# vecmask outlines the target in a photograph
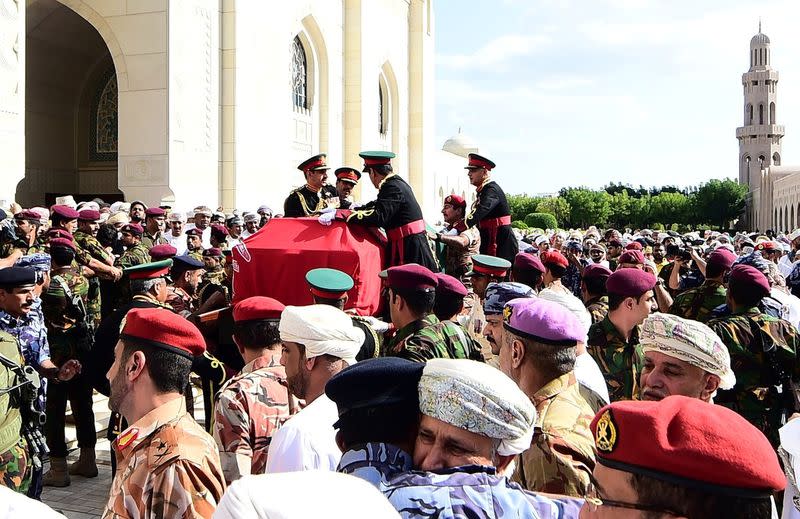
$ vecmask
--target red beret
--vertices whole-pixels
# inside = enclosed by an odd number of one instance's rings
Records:
[[[73,235],[69,232],[63,229],[52,228],[48,231],[47,235],[49,239],[60,238],[64,238],[70,241],[74,241]]]
[[[514,269],[524,270],[525,271],[534,270],[544,274],[545,268],[539,257],[532,254],[521,252],[516,255],[514,261]]]
[[[212,247],[212,248],[205,249],[202,254],[203,257],[208,257],[221,258],[222,256],[222,250],[216,247]]]
[[[224,236],[228,236],[230,234],[229,233],[227,229],[224,225],[218,224],[213,224],[209,227],[211,227],[211,231],[219,234]]]
[[[434,291],[438,284],[438,280],[434,273],[425,267],[415,263],[391,267],[387,271],[387,277],[386,286],[398,290],[409,290],[429,292]]]
[[[27,220],[34,220],[38,221],[41,220],[41,216],[37,213],[31,210],[27,209],[14,214],[14,219]]]
[[[167,212],[163,209],[159,207],[150,207],[152,208],[147,208],[145,211],[145,215],[148,217],[152,217],[165,216]]]
[[[448,196],[444,199],[443,205],[450,205],[455,207],[466,208],[466,202],[464,198],[458,195],[453,194]]]
[[[74,209],[68,206],[62,205],[55,205],[51,207],[51,214],[67,220],[76,219],[79,217],[79,213]]]
[[[630,250],[634,250],[641,251],[643,248],[641,243],[637,241],[633,241],[631,242],[625,246],[625,249]]]
[[[608,293],[626,297],[639,297],[654,287],[657,282],[657,278],[652,274],[643,270],[634,268],[625,268],[617,270],[608,277],[606,284]]]
[[[720,266],[726,269],[730,269],[737,257],[737,255],[728,249],[720,247],[708,255],[707,260],[707,264],[711,264]]]
[[[437,297],[440,295],[464,298],[468,293],[468,291],[462,282],[458,279],[452,276],[442,273],[436,273],[435,275],[438,280],[436,291]]]
[[[729,285],[733,284],[745,287],[761,297],[765,297],[770,295],[770,285],[765,275],[754,267],[747,265],[740,264],[733,267],[730,272]]]
[[[153,261],[158,261],[174,257],[177,253],[177,249],[171,245],[167,244],[159,244],[150,248],[149,251],[150,256]]]
[[[270,319],[280,320],[281,313],[285,307],[282,303],[272,298],[261,296],[254,296],[245,299],[235,304],[233,310],[233,318],[235,322]]]
[[[597,461],[610,468],[644,475],[703,492],[757,498],[766,498],[785,487],[786,477],[771,445],[764,435],[744,418],[728,408],[685,396],[670,396],[660,401],[621,401],[602,408],[590,423],[597,451]]]
[[[188,358],[192,358],[201,354],[206,350],[205,340],[197,327],[186,319],[168,310],[161,308],[134,308],[127,313],[123,322],[120,338],[130,340],[139,344],[145,344],[170,351]]]
[[[84,209],[79,212],[78,219],[84,221],[90,221],[94,222],[100,219],[100,212],[96,210],[90,209]]]
[[[756,245],[755,250],[760,251],[778,251],[782,250],[780,244],[774,241],[763,241]]]
[[[54,238],[50,239],[49,244],[51,248],[56,247],[61,247],[68,248],[74,251],[76,250],[74,243],[71,239],[63,238],[57,237],[59,238]]]
[[[185,233],[188,236],[195,236],[202,237],[203,231],[198,228],[193,228],[186,230]]]
[[[610,269],[601,264],[589,264],[584,270],[582,275],[583,279],[604,278],[608,278],[613,273]]]
[[[544,265],[555,265],[567,268],[566,267],[570,264],[567,259],[560,251],[548,249],[540,255],[541,261]]]
[[[619,256],[618,264],[636,264],[640,265],[644,264],[645,259],[643,254],[641,250],[627,250]]]

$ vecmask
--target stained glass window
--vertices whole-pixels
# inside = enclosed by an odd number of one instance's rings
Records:
[[[293,44],[292,61],[292,77],[293,99],[294,106],[299,108],[308,109],[307,84],[307,59],[304,47],[299,37],[295,37]]]
[[[89,153],[89,161],[112,161],[117,160],[118,144],[118,87],[115,71],[112,69],[105,74],[100,82],[96,93],[93,99],[90,124]]]

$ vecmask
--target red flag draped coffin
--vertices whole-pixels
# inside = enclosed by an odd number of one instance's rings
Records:
[[[316,218],[279,218],[271,220],[260,230],[233,249],[233,302],[257,295],[273,297],[287,305],[312,305],[312,298],[304,275],[311,269],[324,267],[338,269],[350,275],[354,280],[354,287],[348,294],[347,308],[355,308],[360,315],[377,314],[381,288],[379,273],[383,269],[385,249],[375,235],[367,228],[359,226],[348,226],[342,222],[334,222],[328,227],[321,225]]]

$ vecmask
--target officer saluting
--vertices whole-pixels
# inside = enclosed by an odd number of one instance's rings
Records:
[[[501,257],[513,263],[518,250],[518,244],[511,227],[510,209],[505,194],[498,184],[490,179],[490,171],[495,167],[495,163],[486,158],[474,153],[469,153],[469,162],[466,167],[471,184],[477,188],[477,197],[466,220],[467,227],[477,226],[480,230],[480,252],[487,255]]]
[[[335,213],[336,219],[367,226],[381,227],[385,229],[390,246],[388,266],[397,266],[409,263],[416,263],[434,271],[439,270],[427,238],[426,229],[421,210],[410,185],[393,172],[391,161],[395,156],[393,152],[375,151],[359,153],[364,160],[364,172],[368,173],[371,181],[378,191],[377,198],[356,210],[340,210]],[[320,218],[321,223],[329,222],[333,217],[324,216]]]
[[[330,203],[335,208],[338,195],[336,189],[332,186],[326,184],[328,167],[325,154],[320,154],[308,159],[299,165],[298,169],[304,173],[306,184],[292,191],[286,199],[284,205],[284,217],[308,217],[326,208]]]

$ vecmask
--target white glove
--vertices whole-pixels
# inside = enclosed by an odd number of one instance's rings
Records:
[[[335,207],[328,206],[318,212],[321,214],[335,213],[335,211],[338,209]]]
[[[321,215],[318,219],[319,223],[325,226],[330,226],[332,221],[335,219],[336,214],[336,210],[334,209],[329,211],[324,209]]]
[[[361,318],[375,331],[379,333],[384,333],[390,329],[390,325],[383,321],[371,316],[366,316]]]

